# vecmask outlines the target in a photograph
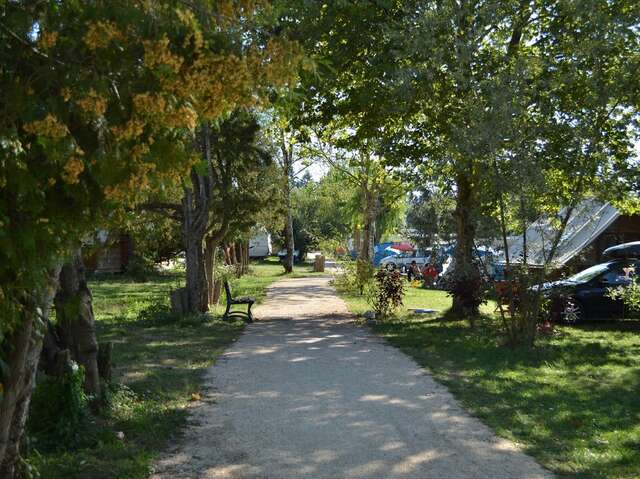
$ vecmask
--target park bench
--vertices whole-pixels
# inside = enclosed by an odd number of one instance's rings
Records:
[[[253,322],[253,317],[251,312],[251,308],[255,302],[255,299],[251,297],[241,297],[233,298],[231,290],[229,283],[225,280],[224,285],[226,297],[226,310],[223,316],[223,320],[227,320],[233,316],[240,316],[246,318],[248,322]],[[231,311],[231,307],[234,305],[242,305],[244,304],[248,304],[247,312],[241,311]]]

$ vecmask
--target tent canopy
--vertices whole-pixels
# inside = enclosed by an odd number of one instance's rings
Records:
[[[558,244],[557,249],[550,264],[556,267],[561,267],[594,241],[601,234],[620,216],[620,212],[608,203],[603,203],[590,199],[582,202],[573,210]],[[567,212],[567,208],[563,208],[556,218],[541,217],[529,226],[526,231],[527,251],[527,264],[538,266],[546,264],[558,231],[559,218],[563,218]],[[510,263],[521,263],[523,259],[523,239],[521,235],[516,237],[512,237],[508,240]],[[498,260],[505,262],[504,251]]]

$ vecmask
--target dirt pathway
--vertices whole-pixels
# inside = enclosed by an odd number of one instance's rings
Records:
[[[313,277],[280,281],[270,288],[267,301],[256,310],[257,323],[250,325],[241,337],[208,372],[204,403],[194,413],[193,422],[181,444],[158,463],[154,479],[185,478],[337,479],[456,478],[546,478],[552,476],[507,441],[495,437],[489,429],[463,411],[448,391],[404,354],[350,321],[346,307],[328,284],[328,278]]]

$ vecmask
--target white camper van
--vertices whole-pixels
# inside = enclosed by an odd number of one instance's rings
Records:
[[[256,232],[249,242],[249,254],[250,258],[264,258],[272,254],[271,236],[265,229],[261,229]]]

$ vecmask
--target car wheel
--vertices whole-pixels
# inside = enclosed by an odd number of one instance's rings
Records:
[[[572,324],[581,322],[584,318],[584,313],[583,308],[576,300],[569,298],[565,302],[563,307],[561,311],[560,318],[563,323]]]

